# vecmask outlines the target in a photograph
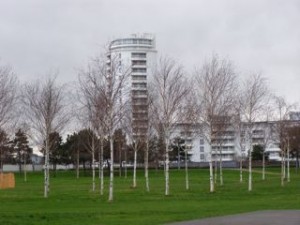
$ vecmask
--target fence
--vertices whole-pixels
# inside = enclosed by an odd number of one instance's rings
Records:
[[[33,164],[27,164],[25,167],[23,164],[21,168],[23,172],[24,171],[24,167],[28,172],[37,171],[42,171],[43,169],[43,165],[37,164],[39,165]],[[3,167],[3,172],[17,172],[19,171],[19,167],[18,165],[8,164],[4,164]],[[58,170],[65,170],[72,169],[75,167],[72,165],[57,165],[56,168]],[[52,164],[51,166],[50,164],[50,169],[54,169]]]

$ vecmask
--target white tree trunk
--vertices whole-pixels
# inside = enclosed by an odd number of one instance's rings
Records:
[[[50,191],[50,156],[48,151],[48,161],[47,176],[48,176],[47,183],[47,190],[49,194]]]
[[[287,182],[290,182],[290,147],[288,142],[287,155]]]
[[[45,157],[44,172],[44,198],[47,198],[48,196],[47,184],[48,180],[47,167],[48,166],[46,162],[46,155]]]
[[[114,157],[113,140],[111,135],[110,137],[110,161],[111,159],[110,168],[110,175],[109,192],[109,197],[108,201],[113,201],[113,194],[114,188],[113,190],[114,176]]]
[[[122,151],[120,142],[120,140],[118,144],[119,156],[119,177],[122,177],[122,166],[123,168],[122,161]]]
[[[210,173],[210,179],[209,177],[210,183],[210,192],[214,192],[214,180],[213,169],[213,165],[212,152],[212,148],[210,144],[210,159],[209,163]]]
[[[180,170],[181,168],[181,164],[180,166],[181,161],[180,150],[179,143],[177,143],[177,148],[178,152],[177,159],[177,166],[178,168],[176,169]]]
[[[249,155],[249,170],[248,168],[249,172],[248,185],[248,191],[252,191],[252,143],[250,144]]]
[[[169,195],[169,140],[167,139],[166,143],[165,162],[165,194],[166,196]]]
[[[125,148],[125,156],[124,154],[125,162],[125,166],[124,171],[125,175],[124,175],[126,179],[127,177],[127,151]]]
[[[262,180],[265,180],[265,151],[263,152],[262,165]]]
[[[283,170],[283,175],[285,181],[287,177],[286,174],[286,151],[284,151],[284,162],[283,160],[284,165]]]
[[[219,170],[220,176],[220,184],[222,187],[224,183],[223,180],[223,172],[222,157],[222,150],[220,153],[220,163],[219,168],[220,166]]]
[[[145,177],[146,191],[149,192],[150,192],[149,181],[149,172],[148,174],[149,170],[148,171],[149,164],[148,166],[149,160],[149,143],[147,140],[146,144],[146,148],[144,161],[145,171]]]
[[[133,174],[133,183],[132,187],[135,188],[136,188],[137,184],[136,183],[136,176],[137,160],[137,146],[135,145],[137,145],[135,142],[134,149],[134,159]]]
[[[189,181],[188,166],[187,153],[186,146],[185,149],[185,179],[186,183],[185,181],[186,185],[186,190],[189,190]]]
[[[284,160],[285,162],[284,155],[284,151],[282,152],[281,165],[281,186],[283,187],[284,186],[285,172],[285,167]]]
[[[49,136],[48,134],[46,138],[45,149],[45,157],[44,174],[44,198],[47,198],[48,196],[49,189],[48,191],[49,185]]]
[[[93,145],[92,148],[92,190],[94,193],[95,189],[95,153],[94,140],[92,144]]]
[[[100,186],[100,195],[103,195],[104,185],[104,176],[103,171],[104,173],[103,169],[104,171],[103,164],[103,139],[104,138],[100,137],[100,149],[99,162],[100,160],[99,164],[100,162],[99,168],[100,172],[99,170]]]
[[[240,162],[240,183],[244,182],[243,181],[243,160],[241,157]]]
[[[215,158],[214,163],[214,169],[213,167],[214,171],[214,184],[217,184],[217,180],[218,176],[217,175],[218,171],[217,158]],[[215,155],[217,155],[216,153]]]

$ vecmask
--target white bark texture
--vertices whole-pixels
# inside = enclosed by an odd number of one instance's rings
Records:
[[[289,113],[294,110],[295,105],[293,104],[288,104],[288,103],[283,97],[275,96],[274,99],[274,104],[276,109],[276,113],[278,117],[274,119],[278,121],[276,124],[275,130],[277,134],[277,138],[279,139],[281,148],[281,186],[285,186],[285,181],[287,178],[287,173],[289,173],[288,169],[286,167],[288,163],[289,166],[289,162],[286,161],[286,158],[289,157],[289,141],[290,143],[289,136],[289,123],[288,121],[289,117]]]
[[[188,166],[188,156],[186,146],[185,148],[185,182],[186,190],[189,190],[189,181]]]
[[[223,186],[224,185],[223,176],[223,167],[222,156],[222,152],[220,155],[220,162],[218,163],[220,163],[219,167],[220,179],[220,185]]]
[[[50,139],[49,137],[52,132],[60,132],[68,122],[70,118],[66,110],[64,98],[66,96],[65,91],[65,87],[56,85],[55,80],[55,76],[50,76],[43,82],[38,82],[31,84],[27,84],[24,86],[23,97],[23,102],[26,107],[26,115],[37,135],[37,138],[41,144],[41,142],[45,141],[45,148],[44,157],[45,161],[44,168],[44,197],[47,198],[48,196],[50,183],[49,168],[49,157],[51,145]]]
[[[149,142],[147,139],[146,143],[146,147],[144,159],[145,167],[145,179],[146,191],[149,192],[150,192],[149,177],[149,167],[148,169],[149,165]]]
[[[17,78],[13,72],[11,67],[4,65],[0,65],[0,129],[11,127],[15,124],[14,120],[22,115],[22,113],[20,114],[16,108],[18,89],[18,85]]]
[[[100,164],[99,168],[100,170],[99,174],[100,182],[100,193],[101,197],[103,195],[104,187],[104,175],[103,160],[103,147],[104,149],[103,142],[103,137],[100,137],[100,153],[99,151]]]
[[[136,175],[137,161],[137,147],[136,145],[138,144],[135,144],[134,151],[134,158],[133,173],[133,183],[132,187],[135,188],[136,188],[137,185],[136,180]]]
[[[111,159],[110,168],[110,174],[109,191],[109,196],[108,201],[113,201],[113,200],[114,195],[113,197],[114,190],[113,185],[114,187],[114,165],[113,167],[114,161],[114,155],[113,140],[111,136],[110,141],[110,161]]]
[[[248,176],[249,174],[248,181],[248,191],[252,191],[252,147],[253,149],[252,144],[251,142],[250,146],[249,151],[248,155],[249,153],[249,161],[248,159],[249,163],[248,172],[249,173]]]
[[[242,120],[246,123],[246,128],[247,140],[249,144],[248,148],[249,148],[248,152],[249,156],[249,166],[248,170],[249,174],[248,183],[248,191],[252,191],[252,152],[253,148],[252,143],[254,123],[262,119],[263,118],[264,110],[267,106],[267,102],[269,94],[264,78],[259,74],[253,74],[245,80],[241,92],[239,99],[239,105],[241,105],[241,109],[240,111]]]
[[[243,181],[243,161],[241,157],[240,162],[240,183],[244,182]]]
[[[165,194],[167,197],[170,193],[169,176],[169,139],[167,139],[166,142],[165,158],[165,165],[166,163],[165,172]]]
[[[149,84],[149,94],[153,102],[151,109],[150,109],[155,121],[157,121],[157,125],[156,129],[158,134],[161,127],[163,132],[166,147],[165,150],[165,195],[169,195],[170,191],[169,178],[169,149],[170,136],[173,130],[173,125],[182,120],[179,115],[179,111],[183,103],[184,99],[188,92],[188,88],[186,84],[185,79],[182,68],[173,60],[167,57],[165,58],[161,58],[154,74],[153,79]]]
[[[217,138],[218,134],[218,129],[215,128],[219,126],[220,121],[228,117],[231,113],[232,108],[235,103],[237,86],[236,77],[233,67],[230,61],[225,59],[220,59],[215,54],[211,59],[211,60],[203,64],[202,68],[200,70],[196,71],[195,78],[197,82],[197,88],[199,103],[199,107],[201,110],[201,115],[199,119],[201,124],[204,124],[199,131],[209,144],[210,146],[210,154],[209,152],[211,158],[209,162],[210,166],[210,191],[214,193],[214,189],[213,158],[212,160],[213,148],[212,150],[213,141]]]
[[[92,190],[94,193],[95,189],[95,141],[93,136],[92,144],[92,148],[91,152],[92,156]]]
[[[262,180],[265,180],[265,149],[263,153],[262,167]]]
[[[287,154],[287,182],[290,182],[290,146],[289,141],[288,139]]]
[[[130,76],[130,69],[120,71],[119,68],[120,62],[118,57],[113,55],[108,47],[108,50],[102,57],[94,58],[88,66],[87,69],[82,70],[79,74],[79,78],[81,89],[81,94],[80,98],[84,107],[89,113],[82,113],[82,115],[88,115],[88,121],[91,123],[93,130],[97,131],[100,138],[107,137],[110,139],[110,159],[111,163],[110,168],[109,195],[109,201],[113,201],[113,194],[114,170],[113,166],[114,162],[113,150],[113,137],[114,133],[120,126],[122,118],[123,112],[125,109],[127,102],[120,99],[128,94],[125,83]],[[103,176],[100,187],[100,192],[103,193]]]

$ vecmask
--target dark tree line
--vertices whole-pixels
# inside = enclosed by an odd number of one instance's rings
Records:
[[[50,133],[50,144],[49,160],[55,172],[57,169],[57,165],[66,165],[73,164],[77,169],[81,165],[84,171],[92,167],[91,154],[89,148],[89,143],[90,143],[93,135],[99,144],[99,138],[90,129],[84,129],[68,135],[64,142],[61,135],[56,132]],[[0,131],[0,164],[2,169],[4,164],[14,164],[18,165],[20,174],[23,170],[23,165],[32,163],[32,159],[33,149],[29,146],[28,135],[21,129],[19,129],[11,139],[5,131]],[[133,147],[127,144],[124,132],[120,129],[117,129],[114,135],[114,149],[115,159],[114,163],[119,165],[119,175],[122,176],[126,170],[125,165],[133,163],[134,152]],[[154,136],[150,141],[149,161],[153,167],[158,168],[164,159],[163,151],[165,147],[161,135],[160,137]],[[109,142],[105,138],[104,145],[104,155],[105,167],[109,167],[111,162],[109,152]],[[172,146],[171,160],[177,160],[178,150],[177,140],[174,139]],[[184,151],[183,140],[180,140],[180,146],[179,148],[180,154],[183,158]],[[141,150],[138,159],[138,163],[143,163],[144,158]],[[96,149],[98,154],[100,145],[96,144]],[[44,154],[46,148],[42,147],[40,151]],[[97,153],[95,160],[99,163],[99,158]]]
[[[10,138],[6,132],[2,130],[0,132],[0,171],[4,170],[3,169],[3,164],[6,163],[17,164],[19,168],[19,169],[20,174],[23,170],[23,167],[21,166],[31,163],[31,156],[33,151],[31,147],[29,147],[29,144],[28,137],[24,131],[21,130],[23,129],[17,129],[19,130],[15,133],[14,137]]]

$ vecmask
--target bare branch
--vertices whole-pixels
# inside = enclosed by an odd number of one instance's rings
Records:
[[[3,65],[0,65],[0,128],[2,128],[12,122],[12,121],[16,115],[15,116],[14,110],[16,105],[18,85],[17,79],[14,73],[13,72],[11,67]]]

